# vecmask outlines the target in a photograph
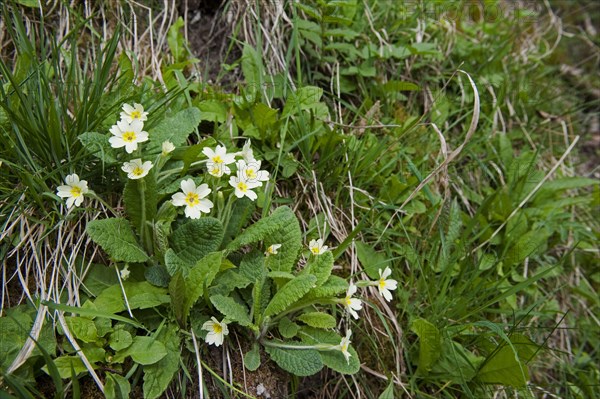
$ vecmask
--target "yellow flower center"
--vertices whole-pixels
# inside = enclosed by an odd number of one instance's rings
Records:
[[[341,351],[343,352],[347,352],[348,348],[348,344],[347,343],[343,343],[341,346]]]
[[[217,176],[215,175],[219,175],[221,171],[219,167],[214,167],[211,172],[211,174]]]
[[[198,194],[194,193],[195,192],[191,192],[186,195],[185,201],[188,205],[192,207],[200,203]]]
[[[379,282],[379,287],[380,289],[384,289],[386,285],[386,283],[384,279],[380,279]]]
[[[315,246],[316,247],[313,247],[310,249],[312,253],[316,255],[317,254],[319,254],[319,248]]]
[[[253,179],[257,177],[257,176],[254,170],[252,169],[247,169],[246,172],[247,177]]]
[[[223,330],[221,325],[216,323],[214,324],[213,325],[213,331],[216,333],[222,333],[222,329]]]
[[[135,132],[131,131],[127,131],[129,132],[124,132],[122,137],[125,142],[133,142],[136,140],[136,136]]]
[[[212,158],[212,160],[213,162],[219,164],[223,163],[223,159],[218,155],[217,155]]]
[[[130,115],[132,119],[137,119],[141,118],[141,112],[136,110],[132,112],[131,113]]]
[[[347,306],[350,306],[351,304],[351,297],[347,296],[345,299],[345,302]]]
[[[132,173],[136,176],[140,176],[144,174],[144,169],[143,169],[139,167],[135,167],[135,168]]]
[[[248,187],[245,182],[240,182],[237,184],[237,188],[244,193],[247,192],[248,188]]]
[[[76,186],[74,187],[72,187],[70,192],[72,197],[76,198],[82,195],[82,189]]]

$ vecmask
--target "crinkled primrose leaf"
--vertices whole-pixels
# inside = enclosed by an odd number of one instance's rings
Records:
[[[97,220],[92,221],[87,224],[86,231],[92,240],[99,245],[114,261],[120,262],[144,262],[148,260],[148,256],[139,244],[129,223],[125,218],[110,218],[109,219]]]
[[[275,315],[287,309],[292,304],[301,298],[313,288],[317,280],[315,276],[311,275],[306,275],[302,276],[299,276],[290,281],[280,288],[278,292],[273,296],[264,313],[264,317]]]

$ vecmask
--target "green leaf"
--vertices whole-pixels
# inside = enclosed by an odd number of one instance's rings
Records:
[[[121,327],[122,328],[116,328],[115,331],[110,334],[108,342],[111,348],[116,351],[122,350],[128,347],[133,343],[133,339],[131,335],[128,331]]]
[[[297,334],[300,329],[299,325],[293,322],[287,317],[283,317],[279,322],[278,327],[278,329],[280,333],[284,338],[289,338],[287,339],[293,338]]]
[[[218,250],[223,237],[223,227],[220,221],[214,218],[207,217],[196,220],[192,220],[184,224],[174,231],[170,239],[171,246],[179,258],[191,265],[195,264],[209,253]]]
[[[75,316],[66,316],[65,320],[70,332],[78,339],[84,342],[91,343],[95,342],[98,338],[97,330],[94,321],[88,318]]]
[[[109,143],[109,136],[105,134],[101,134],[96,132],[86,132],[79,135],[78,138],[84,147],[88,152],[104,162],[104,163],[109,164],[117,163],[118,161],[114,150]]]
[[[173,117],[164,119],[155,127],[149,131],[149,144],[145,151],[148,153],[158,153],[162,151],[162,143],[165,141],[170,141],[177,147],[183,145],[191,133],[195,131],[201,120],[199,108],[192,107],[183,110],[174,115]]]
[[[180,31],[185,25],[183,18],[179,17],[168,30],[167,39],[168,46],[174,59],[175,63],[179,62],[184,61],[187,55],[187,51],[185,45],[185,39],[183,35]]]
[[[300,88],[294,93],[290,93],[282,113],[282,118],[295,114],[298,112],[315,108],[319,102],[323,94],[323,89],[313,86],[305,86]]]
[[[224,272],[219,274],[215,279],[212,288],[211,286],[210,295],[215,294],[228,295],[235,289],[242,289],[246,287],[252,283],[252,281],[244,276],[236,269],[229,269]]]
[[[313,256],[308,262],[305,268],[303,269],[302,274],[312,274],[317,278],[316,283],[317,287],[325,283],[330,277],[334,262],[332,251],[328,251],[318,256]]]
[[[441,346],[440,355],[428,374],[428,378],[432,380],[440,380],[448,383],[448,381],[459,384],[464,384],[472,380],[484,358],[476,355],[466,349],[460,344],[450,339],[444,339]]]
[[[195,302],[203,295],[205,286],[209,287],[220,268],[222,257],[222,252],[213,252],[202,259],[191,269],[188,275],[185,279],[186,290],[184,306],[183,307],[183,317],[186,318]]]
[[[118,363],[123,361],[126,357],[130,356],[136,362],[143,365],[147,365],[156,363],[167,355],[167,350],[164,344],[155,338],[146,336],[137,336],[133,338],[133,343],[127,348],[121,351],[117,352],[113,358],[113,361]]]
[[[126,213],[137,232],[140,238],[142,234],[142,226],[149,238],[150,231],[147,222],[152,222],[156,215],[157,207],[157,198],[156,177],[154,171],[151,170],[148,175],[141,179],[127,179],[123,194],[123,199],[125,206]],[[146,239],[142,236],[142,240]],[[144,204],[144,209],[141,208]],[[142,204],[142,197],[144,200]]]
[[[508,265],[520,264],[528,257],[533,256],[543,251],[547,246],[547,240],[551,233],[545,229],[539,229],[541,230],[530,231],[523,235],[517,238],[517,241],[508,250],[506,255],[503,260],[504,263]]]
[[[262,103],[258,103],[252,108],[251,113],[252,118],[255,126],[264,134],[267,130],[275,129],[278,119],[278,111]]]
[[[230,243],[240,232],[243,226],[247,224],[251,217],[254,211],[256,206],[254,202],[248,198],[244,197],[244,198],[236,200],[232,208],[231,215],[224,234],[223,244],[226,245]]]
[[[285,284],[274,296],[268,305],[264,313],[264,317],[275,315],[285,310],[289,306],[301,298],[314,287],[317,279],[312,275],[302,275],[304,276],[299,276]]]
[[[256,371],[260,366],[261,361],[260,360],[260,353],[258,344],[254,343],[251,350],[244,355],[244,364],[246,368],[250,371]]]
[[[360,241],[356,241],[357,256],[362,266],[367,275],[372,279],[379,279],[379,269],[383,270],[388,267],[390,263],[385,254],[376,251],[369,245]]]
[[[164,266],[157,264],[145,269],[144,276],[148,282],[149,282],[153,285],[160,287],[168,287],[170,279],[170,274]]]
[[[256,250],[244,255],[240,264],[239,269],[240,274],[249,280],[255,282],[260,281],[266,276],[267,272],[264,262],[265,259],[264,254]]]
[[[132,262],[144,262],[148,260],[148,256],[138,243],[134,234],[127,220],[122,218],[111,218],[107,219],[89,221],[86,227],[86,232],[94,242],[101,246],[104,251],[115,261]]]
[[[169,248],[165,254],[165,265],[168,273],[172,276],[180,272],[184,275],[187,276],[191,267],[188,263],[181,259],[175,252],[175,251]]]
[[[348,349],[350,356],[349,360],[346,359],[340,350],[331,350],[319,352],[324,365],[334,370],[343,374],[354,374],[360,370],[360,360],[357,353],[351,345]],[[342,339],[337,333],[330,331],[309,327],[303,327],[300,332],[299,335],[304,343],[313,345],[318,344],[339,345]]]
[[[168,287],[172,305],[173,310],[176,318],[181,326],[185,325],[185,321],[187,317],[186,310],[186,291],[187,293],[186,284],[182,272],[177,272],[172,278],[170,282]]]
[[[165,288],[156,287],[145,281],[143,282],[123,282],[124,291],[127,296],[128,302],[131,309],[141,309],[152,308],[170,302],[170,298],[166,293]],[[108,313],[117,313],[125,310],[126,306],[121,288],[118,284],[104,290],[94,301],[96,308]]]
[[[104,392],[106,399],[124,399],[129,398],[131,390],[130,384],[126,378],[120,375],[107,372]]]
[[[265,347],[266,351],[279,367],[297,376],[309,376],[315,374],[321,370],[323,366],[321,358],[318,351],[310,349],[284,349],[266,346]],[[294,344],[286,341],[286,345],[292,345]]]
[[[430,371],[432,367],[440,356],[442,339],[439,330],[431,323],[424,319],[416,319],[411,324],[411,331],[415,332],[419,338],[419,352],[418,373],[426,373]]]
[[[76,375],[87,371],[87,369],[83,363],[79,356],[62,356],[52,360],[56,367],[61,378],[64,379],[71,378],[73,371]],[[42,367],[43,371],[49,374],[47,365]]]
[[[336,327],[336,319],[332,316],[326,313],[320,312],[308,312],[310,313],[305,313],[297,317],[297,319],[308,325],[312,327],[325,329],[332,328]]]
[[[167,355],[159,361],[149,366],[144,366],[144,381],[143,390],[145,399],[154,399],[160,397],[169,385],[180,366],[181,351],[180,344],[180,340],[175,326],[170,324],[159,334],[158,339],[163,343],[167,350]]]
[[[499,384],[507,386],[520,387],[525,387],[529,378],[529,373],[526,365],[519,360],[517,352],[507,344],[503,343],[498,350],[493,352],[491,356],[486,360],[483,366],[476,375],[477,380],[484,383],[493,384]]]
[[[243,74],[248,86],[258,91],[262,80],[262,72],[263,68],[260,56],[254,48],[247,44],[244,44],[242,55],[242,70]]]
[[[378,399],[394,399],[394,384],[392,381],[387,387],[381,394]]]
[[[306,299],[324,298],[331,297],[335,296],[339,294],[347,291],[348,287],[348,282],[344,279],[335,275],[331,275],[326,282],[322,285],[318,287],[314,288],[307,294]]]
[[[221,313],[226,316],[226,318],[239,324],[243,326],[248,326],[252,324],[251,318],[248,313],[248,309],[244,306],[236,302],[233,298],[227,297],[220,295],[216,295],[209,298],[217,310]]]
[[[85,276],[83,283],[83,288],[93,296],[97,296],[105,289],[118,283],[117,273],[114,268],[98,264],[92,264]]]
[[[227,108],[222,102],[214,100],[205,100],[198,103],[197,105],[201,112],[201,120],[207,121],[214,122],[224,123],[227,119],[227,115],[228,113]]]

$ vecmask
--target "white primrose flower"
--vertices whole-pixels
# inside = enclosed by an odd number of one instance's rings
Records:
[[[264,170],[260,170],[261,161],[251,160],[253,161],[247,162],[244,160],[238,160],[236,164],[237,166],[238,173],[241,173],[244,178],[249,181],[254,181],[259,182],[261,186],[263,181],[269,181],[269,172]]]
[[[139,143],[144,142],[148,140],[148,133],[142,130],[143,128],[143,121],[136,119],[129,123],[123,120],[116,123],[118,124],[111,126],[110,132],[113,136],[108,139],[112,148],[118,148],[125,147],[126,152],[130,154],[137,149]]]
[[[362,309],[362,304],[361,300],[356,298],[351,297],[357,292],[357,286],[351,283],[347,291],[346,296],[344,300],[344,305],[346,309],[355,319],[359,318],[357,311]]]
[[[120,114],[122,120],[128,123],[132,123],[135,119],[142,122],[147,120],[148,112],[144,112],[144,109],[142,105],[134,102],[134,106],[127,104],[123,104],[123,110]]]
[[[216,177],[220,177],[224,174],[230,175],[231,171],[227,165],[235,162],[235,154],[228,154],[225,146],[217,145],[214,151],[210,148],[204,148],[203,153],[209,158],[207,164],[207,169],[209,174]]]
[[[265,254],[267,256],[274,255],[278,254],[278,249],[281,248],[282,244],[273,244],[266,249]]]
[[[379,269],[380,278],[377,283],[379,292],[388,302],[392,300],[392,295],[390,291],[397,289],[397,281],[393,279],[387,279],[391,274],[391,269],[388,267],[386,267],[383,272]]]
[[[247,180],[238,170],[237,176],[231,176],[229,182],[230,185],[235,189],[234,193],[236,197],[241,198],[245,196],[254,201],[259,197],[257,195],[252,189],[262,186],[262,183],[255,180],[253,181]]]
[[[351,355],[348,350],[351,342],[350,339],[352,333],[350,329],[348,329],[346,333],[346,336],[342,338],[340,343],[336,348],[340,350],[346,359],[349,365],[349,360],[351,356]]]
[[[244,161],[248,163],[255,161],[255,160],[251,146],[251,141],[249,138],[244,145],[241,152],[237,153],[237,154],[242,156]]]
[[[323,245],[323,240],[321,239],[314,240],[314,239],[309,242],[309,246],[308,246],[311,253],[315,255],[319,255],[322,254],[328,250],[328,246],[327,245]]]
[[[201,217],[201,212],[208,214],[213,206],[213,202],[205,198],[212,191],[207,184],[202,184],[197,187],[192,179],[181,181],[181,186],[182,192],[179,192],[172,195],[172,201],[174,206],[186,206],[185,211],[185,216],[196,220]]]
[[[162,156],[166,156],[170,153],[175,150],[175,147],[173,143],[169,141],[166,141],[162,143]]]
[[[126,266],[118,273],[120,273],[120,277],[122,280],[126,280],[128,279],[130,275],[130,271],[128,267],[128,265],[124,265]]]
[[[145,177],[149,172],[149,171],[153,166],[152,162],[148,161],[142,162],[142,159],[134,159],[129,162],[124,163],[121,169],[126,172],[129,179],[139,179]]]
[[[203,324],[202,329],[208,331],[205,341],[209,344],[213,344],[216,346],[220,346],[224,340],[224,336],[228,335],[228,329],[227,325],[224,320],[220,322],[214,317],[211,317],[211,319]]]
[[[65,181],[66,185],[61,185],[57,187],[57,195],[62,198],[67,198],[66,204],[67,208],[71,208],[73,205],[80,206],[84,199],[84,195],[89,192],[88,188],[88,184],[86,180],[79,180],[79,176],[76,174],[71,174],[65,177]]]

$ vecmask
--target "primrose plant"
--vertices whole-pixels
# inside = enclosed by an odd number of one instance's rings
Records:
[[[88,288],[89,300],[81,307],[95,311],[68,318],[69,327],[82,346],[82,352],[93,366],[118,372],[106,373],[106,396],[128,393],[131,388],[128,379],[140,369],[144,372],[143,390],[145,398],[156,398],[162,394],[180,367],[182,347],[197,350],[196,337],[201,337],[209,345],[224,346],[232,331],[243,332],[250,340],[244,359],[245,368],[252,371],[260,367],[262,357],[266,355],[283,369],[298,376],[312,375],[325,366],[342,373],[352,374],[358,371],[361,362],[351,344],[350,317],[345,317],[345,334],[337,334],[339,322],[331,313],[338,306],[345,310],[341,313],[357,319],[364,303],[356,296],[359,287],[376,286],[387,301],[398,284],[389,278],[391,270],[380,271],[380,280],[352,283],[332,274],[334,255],[319,237],[304,247],[299,222],[289,207],[279,207],[263,219],[250,223],[260,191],[269,182],[270,173],[262,169],[248,140],[239,151],[233,151],[209,138],[197,144],[187,143],[201,119],[197,108],[186,109],[144,131],[144,123],[155,122],[140,104],[124,105],[120,120],[110,130],[110,137],[97,133],[85,133],[82,141],[88,150],[123,172],[125,216],[92,221],[85,227],[88,234],[106,253],[115,269],[113,278],[106,277],[108,269],[97,264],[82,283]],[[88,183],[72,173],[56,193],[66,199],[68,208],[82,205],[85,196],[89,194]],[[71,370],[84,371],[71,355],[57,361],[65,363],[65,377],[71,376]]]

